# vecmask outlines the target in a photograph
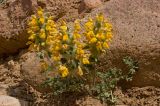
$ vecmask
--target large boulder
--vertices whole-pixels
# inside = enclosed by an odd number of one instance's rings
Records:
[[[55,16],[55,20],[57,20],[61,18],[66,20],[69,21],[73,20],[78,17],[78,9],[79,5],[82,0],[55,0],[50,1],[38,0],[6,0],[8,1],[4,1],[4,4],[0,4],[0,45],[0,56],[2,56],[4,54],[8,54],[15,53],[21,49],[22,48],[26,47],[27,37],[28,39],[26,28],[27,30],[27,21],[32,14],[34,13],[38,6],[40,6],[50,13],[54,16]]]
[[[21,74],[23,75],[23,79],[28,83],[33,86],[33,87],[39,91],[43,92],[47,92],[49,90],[45,87],[41,85],[46,81],[47,77],[41,68],[40,59],[37,55],[37,54],[32,52],[28,52],[26,53],[25,53],[20,56],[21,70]]]
[[[6,4],[7,5],[1,4],[0,11],[1,15],[0,13],[0,57],[3,54],[15,53],[16,52],[21,48],[24,48],[26,44],[27,38],[26,28],[26,24],[27,18],[31,15],[33,11],[34,3],[33,3],[29,0],[30,1],[18,0],[10,1],[8,0]]]
[[[159,13],[160,7],[160,1],[158,0],[112,0],[107,2],[104,6],[92,12],[91,16],[93,16],[97,13],[99,12],[103,12],[106,17],[109,17],[110,22],[112,22],[114,29],[114,37],[110,49],[108,53],[105,57],[102,62],[103,68],[104,69],[111,67],[114,67],[123,68],[122,61],[122,60],[125,56],[129,56],[133,58],[134,60],[138,61],[138,65],[139,69],[138,70],[133,78],[133,81],[128,85],[132,86],[136,86],[140,87],[147,86],[160,86],[160,11]]]

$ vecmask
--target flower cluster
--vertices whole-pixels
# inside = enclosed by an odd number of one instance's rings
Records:
[[[100,52],[107,51],[105,50],[109,48],[108,42],[109,43],[111,41],[112,37],[112,25],[106,20],[104,18],[102,14],[98,14],[100,15],[97,15],[96,19],[94,20],[90,18],[88,20],[85,24],[85,31],[84,35],[86,39],[86,43],[88,43],[88,45],[90,48],[91,52],[96,51],[96,52]]]
[[[30,35],[28,39],[30,40],[26,43],[30,45],[30,48],[28,49],[39,51],[45,48],[48,48],[47,45],[51,45],[53,43],[52,40],[53,38],[54,40],[54,35],[58,33],[57,32],[56,26],[51,16],[47,16],[47,14],[44,14],[44,10],[40,8],[39,7],[37,14],[38,15],[33,15],[32,14],[31,19],[28,24],[29,28],[28,29],[29,36]]]
[[[81,76],[85,74],[85,69],[87,65],[91,64],[91,62],[90,58],[93,57],[100,55],[102,52],[106,51],[109,47],[108,43],[111,41],[112,35],[112,25],[107,22],[104,18],[102,14],[99,15],[94,19],[89,18],[87,22],[84,24],[84,28],[80,28],[83,26],[81,25],[80,24],[80,20],[76,20],[74,23],[74,26],[72,30],[68,27],[66,22],[62,21],[59,25],[54,22],[51,16],[48,16],[48,15],[44,13],[44,10],[40,8],[37,13],[37,15],[33,15],[30,20],[28,25],[29,25],[28,31],[29,35],[30,35],[28,39],[31,40],[27,43],[30,44],[30,49],[33,49],[37,51],[45,51],[45,56],[47,53],[47,57],[49,57],[49,61],[52,62],[51,64],[53,68],[57,74],[54,74],[62,77],[73,76]],[[44,66],[46,70],[48,66],[50,66],[45,63],[43,63],[43,68]],[[82,30],[85,29],[84,31]]]

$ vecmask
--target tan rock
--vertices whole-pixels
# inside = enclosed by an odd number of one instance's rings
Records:
[[[21,57],[21,61],[23,61],[21,67],[21,74],[23,75],[23,79],[28,83],[33,86],[33,87],[39,91],[44,92],[46,92],[50,89],[48,88],[40,86],[45,82],[48,76],[44,75],[47,73],[42,73],[41,65],[40,64],[40,60],[36,53],[29,52],[24,54]]]
[[[32,14],[34,13],[38,6],[44,5],[47,7],[43,7],[51,14],[56,17],[54,18],[57,20],[60,18],[66,19],[67,21],[71,21],[78,17],[78,9],[81,0],[55,0],[50,1],[38,0],[16,0],[8,0],[7,5],[9,6],[0,6],[0,48],[0,56],[2,56],[4,54],[9,54],[18,52],[21,49],[26,47],[26,44],[28,36],[26,31],[27,27],[27,21]]]
[[[100,0],[84,0],[84,5],[85,3],[86,8],[92,9],[98,7],[98,6],[102,5],[102,1]]]
[[[8,85],[1,83],[0,84],[0,95],[7,95],[7,93]]]
[[[129,56],[138,61],[139,70],[136,73],[134,77],[132,82],[129,84],[132,86],[137,86],[141,87],[146,86],[160,86],[160,32],[160,1],[158,0],[152,0],[148,1],[140,0],[134,1],[136,0],[113,0],[106,2],[103,7],[101,7],[92,12],[91,16],[96,16],[94,15],[100,12],[103,12],[106,17],[109,17],[110,22],[112,22],[114,31],[114,36],[113,41],[111,44],[111,46],[106,58],[103,59],[102,63],[103,69],[107,70],[107,68],[112,67],[123,68],[122,61],[122,60],[125,56]]]
[[[102,5],[102,0],[83,0],[80,5],[78,9],[78,11],[81,15],[82,14],[95,8],[100,7],[98,6]]]
[[[34,7],[32,2],[31,1],[27,1],[15,0],[16,1],[9,2],[7,7],[4,8],[0,7],[0,41],[0,55],[4,54],[8,54],[17,52],[20,48],[24,48],[26,45],[27,38],[26,27],[26,23],[28,16],[30,16],[31,15],[33,11],[33,7]]]
[[[0,106],[21,106],[21,104],[18,99],[14,98],[15,97],[5,96],[1,95],[0,98]]]

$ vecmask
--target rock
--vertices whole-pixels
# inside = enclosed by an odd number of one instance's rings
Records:
[[[86,11],[99,7],[101,4],[102,6],[102,0],[83,0],[80,5],[79,8],[79,13],[84,13]]]
[[[16,98],[8,96],[0,95],[0,106],[28,106],[28,103],[25,101],[16,99]]]
[[[38,2],[35,0],[27,0],[29,1],[21,0],[10,0],[7,2],[7,6],[5,6],[5,8],[2,6],[0,6],[0,48],[0,56],[4,55],[5,54],[10,54],[18,52],[21,49],[26,47],[26,44],[28,36],[26,29],[27,29],[27,22],[31,15],[34,13],[38,6],[44,5],[47,6],[43,8],[47,9],[45,10],[52,14],[55,18],[57,20],[60,18],[67,19],[65,20],[69,21],[73,20],[78,17],[78,11],[77,6],[78,8],[81,1],[82,0],[64,0],[48,1],[38,0]]]
[[[102,5],[102,1],[100,0],[84,0],[84,5],[85,3],[86,8],[91,9],[95,8],[101,5]]]
[[[63,19],[67,21],[73,21],[79,17],[78,10],[78,8],[82,0],[55,0],[57,1],[53,0],[48,0],[50,1],[42,0],[38,0],[38,4],[45,8],[51,15],[55,17],[55,20]]]
[[[0,83],[0,95],[7,95],[7,93],[8,85]]]
[[[0,106],[21,106],[21,105],[18,99],[8,96],[0,96]]]
[[[109,106],[107,104],[103,103],[101,103],[101,101],[92,97],[86,96],[88,97],[85,97],[82,101],[81,99],[76,101],[76,105],[81,106]]]
[[[147,1],[141,0],[134,1],[136,0],[113,0],[106,2],[103,6],[93,11],[90,16],[96,16],[94,15],[102,11],[107,18],[108,16],[110,21],[113,25],[114,33],[113,43],[112,41],[110,49],[108,52],[107,56],[104,57],[102,61],[102,68],[105,70],[110,67],[111,68],[112,67],[123,68],[122,61],[123,57],[129,56],[135,60],[138,61],[138,65],[139,69],[133,78],[133,81],[128,85],[133,86],[143,87],[146,86],[155,86],[159,87],[160,85],[160,35],[159,37],[160,31],[160,1],[158,0],[151,0]]]
[[[38,56],[37,57],[36,53],[29,52],[24,54],[21,57],[21,61],[23,61],[21,65],[21,74],[23,75],[23,79],[29,84],[35,88],[37,90],[41,92],[45,92],[49,91],[49,88],[43,87],[41,86],[47,78],[48,77],[44,74],[46,73],[42,73],[41,65],[40,64],[40,60]]]
[[[9,3],[8,2],[8,7],[4,8],[0,7],[0,13],[1,11],[0,18],[0,57],[3,54],[8,54],[17,52],[20,48],[24,48],[26,45],[27,40],[26,25],[27,18],[31,15],[33,11],[33,7],[34,7],[32,2],[30,1],[16,0]]]

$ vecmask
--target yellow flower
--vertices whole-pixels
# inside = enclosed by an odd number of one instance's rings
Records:
[[[33,26],[37,25],[37,19],[31,19],[31,20],[28,24],[29,26]]]
[[[41,63],[41,67],[43,70],[47,70],[48,66],[48,64],[44,61],[42,62]]]
[[[67,34],[63,35],[63,41],[67,41],[69,39]]]
[[[66,77],[69,73],[68,68],[65,66],[60,65],[59,70],[60,73],[62,77]]]
[[[79,25],[79,20],[75,20],[74,24],[76,24],[74,26],[75,30],[79,31],[81,28],[80,23]]]
[[[84,52],[84,50],[80,48],[77,48],[77,54],[83,56]]]
[[[105,38],[104,34],[100,33],[101,34],[97,34],[96,37],[100,40],[105,40]]]
[[[74,39],[78,39],[81,38],[81,35],[76,32],[75,32],[73,36],[74,36]]]
[[[46,44],[49,45],[54,43],[54,37],[49,35],[48,36],[46,40]]]
[[[55,50],[58,51],[60,50],[60,46],[58,44],[56,47],[55,45]]]
[[[78,73],[77,71],[78,75],[82,76],[83,74],[83,72],[80,66],[78,66]]]
[[[52,29],[50,25],[46,25],[46,29],[47,31],[51,31]]]
[[[40,23],[43,24],[44,24],[45,20],[44,17],[41,17],[39,20]]]
[[[39,51],[40,49],[41,48],[37,45],[33,43],[29,46],[28,50],[32,50],[30,51],[34,50]]]
[[[95,36],[93,31],[88,31],[90,32],[85,33],[85,35],[87,39],[87,40],[91,40],[91,38]]]
[[[28,39],[30,40],[34,40],[36,38],[36,34],[31,34]]]
[[[97,15],[96,19],[98,19],[96,20],[102,22],[104,19],[104,17],[102,13],[98,15]]]
[[[105,30],[110,31],[112,31],[112,25],[109,23],[107,21],[104,25]]]
[[[30,45],[34,43],[30,41],[29,40],[26,44],[26,45]]]
[[[34,33],[31,29],[27,29],[27,33],[29,34],[33,34]]]
[[[108,43],[104,42],[103,45],[103,47],[108,49],[109,47]]]
[[[63,47],[64,49],[68,49],[68,45],[66,44],[64,44]]]
[[[60,61],[61,57],[60,59],[60,56],[53,56],[52,59],[54,61]]]
[[[44,11],[42,8],[38,8],[37,14],[40,16],[44,15],[43,14],[43,10]]]
[[[45,33],[41,33],[40,36],[41,39],[45,39],[46,38],[46,34]]]
[[[88,42],[91,43],[96,43],[97,42],[97,38],[93,37],[95,38],[93,38]]]
[[[96,47],[98,50],[102,50],[102,43],[101,42],[97,42]]]
[[[52,29],[47,29],[45,30],[50,30],[49,34],[52,35],[57,35],[59,33],[57,29],[55,28],[50,28]]]
[[[83,64],[90,64],[89,60],[87,58],[83,58],[82,60]]]
[[[56,27],[56,25],[53,20],[52,20],[48,18],[46,26],[47,25],[52,27]]]
[[[93,29],[94,25],[93,21],[94,20],[90,19],[85,23],[85,29],[88,31]]]
[[[66,30],[67,32],[67,26],[60,26],[60,29],[65,32]]]
[[[111,32],[107,32],[106,36],[107,40],[111,40],[111,39],[113,36]]]

